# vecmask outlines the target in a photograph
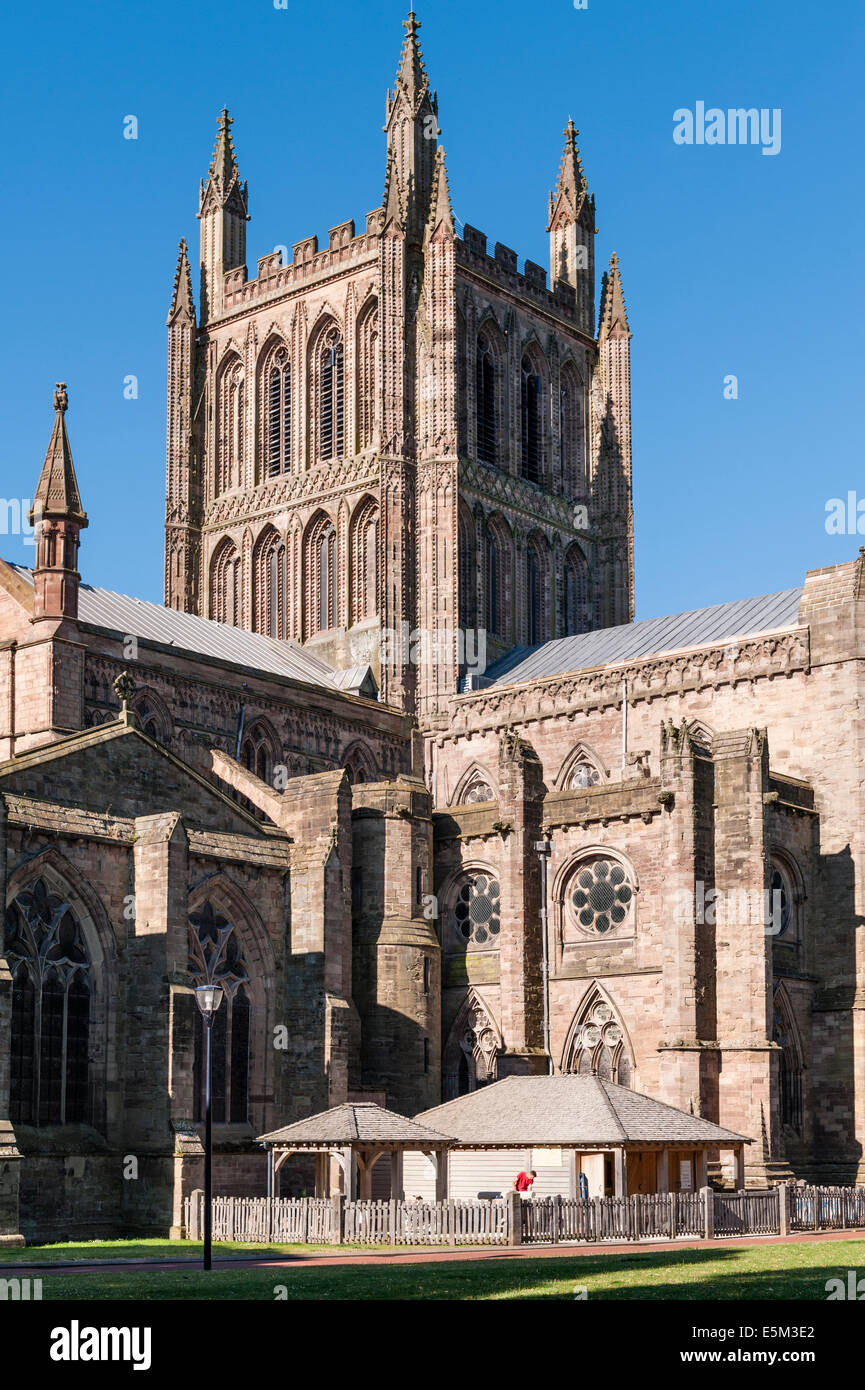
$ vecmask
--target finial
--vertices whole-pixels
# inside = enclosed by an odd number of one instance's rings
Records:
[[[65,413],[68,407],[68,396],[65,382],[57,382],[55,388],[53,395],[53,403],[55,411]]]
[[[121,702],[121,718],[128,719],[129,705],[134,695],[136,688],[135,684],[128,672],[124,671],[113,681],[113,688]]]
[[[410,9],[408,19],[404,21],[402,26],[406,31],[410,38],[414,38],[421,25],[417,19],[414,11]]]

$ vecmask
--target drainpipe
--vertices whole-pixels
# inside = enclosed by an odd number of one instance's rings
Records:
[[[241,750],[245,719],[245,703],[241,703],[240,708],[236,742],[235,761],[240,762]],[[242,687],[244,691],[247,689],[245,681]]]
[[[626,774],[628,743],[628,688],[627,679],[623,677],[622,684],[622,766],[623,780]]]
[[[540,916],[542,935],[543,1022],[543,1043],[547,1058],[547,1072],[552,1075],[553,1067],[550,1043],[549,978],[548,939],[548,865],[551,852],[551,844],[547,837],[535,843],[534,848],[539,858],[541,879],[541,897]]]

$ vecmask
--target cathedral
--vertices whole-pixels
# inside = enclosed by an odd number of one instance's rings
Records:
[[[195,985],[216,980],[224,998],[214,1026],[214,1192],[261,1196],[266,1173],[259,1135],[346,1100],[371,1099],[409,1116],[508,1075],[593,1074],[748,1135],[744,1181],[865,1182],[865,894],[857,867],[865,807],[859,742],[865,661],[865,554],[807,575],[797,588],[635,623],[628,318],[615,254],[595,287],[595,208],[571,122],[547,210],[548,269],[453,218],[437,108],[411,13],[393,86],[385,100],[384,194],[359,231],[352,219],[261,258],[252,279],[245,260],[249,199],[226,110],[199,195],[199,269],[181,240],[169,310],[164,605],[152,604],[85,583],[87,516],[67,430],[68,388],[56,385],[53,428],[33,501],[34,566],[0,561],[0,875],[6,898],[0,949],[0,1241],[180,1231],[183,1198],[202,1183],[203,1064]],[[709,1172],[718,1185],[732,1181],[721,1154]]]

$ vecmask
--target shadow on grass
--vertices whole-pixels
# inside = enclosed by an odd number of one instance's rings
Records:
[[[133,1299],[144,1300],[438,1300],[574,1300],[576,1287],[586,1287],[589,1300],[713,1301],[760,1300],[827,1300],[826,1281],[865,1264],[865,1241],[843,1241],[821,1245],[784,1245],[555,1258],[432,1262],[411,1264],[292,1266],[268,1269],[216,1269],[210,1276],[197,1271],[135,1271],[99,1274],[77,1274],[69,1270],[43,1276],[43,1298],[47,1300]]]

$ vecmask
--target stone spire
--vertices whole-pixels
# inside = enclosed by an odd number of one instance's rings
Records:
[[[403,43],[395,85],[402,88],[410,98],[416,100],[419,92],[429,87],[428,79],[424,65],[422,52],[417,35],[421,26],[414,11],[410,11],[407,21],[403,21],[403,27],[406,31],[406,37]]]
[[[33,518],[37,508],[43,517],[75,519],[81,527],[87,526],[87,519],[82,507],[65,422],[65,413],[68,407],[68,397],[65,382],[58,382],[55,388],[53,399],[55,414],[54,425],[34,498],[34,506],[31,512],[30,525],[34,524]]]
[[[609,268],[602,277],[601,301],[598,334],[599,338],[626,337],[630,338],[630,334],[617,254],[612,253]]]
[[[65,424],[68,399],[65,383],[59,382],[54,391],[55,421],[30,514],[30,524],[35,528],[36,558],[34,568],[34,622],[49,619],[60,625],[65,619],[77,619],[80,576],[76,567],[80,531],[89,524],[82,506]]]
[[[565,142],[555,193],[549,194],[549,222],[552,223],[555,213],[560,209],[568,213],[574,219],[578,216],[583,198],[587,197],[587,183],[582,166],[577,140],[579,132],[570,118],[564,132]]]
[[[210,165],[207,183],[202,185],[202,202],[208,188],[212,186],[224,203],[235,185],[240,189],[245,205],[246,199],[246,184],[240,185],[239,172],[231,134],[232,119],[227,108],[223,108],[218,119],[218,132]]]
[[[412,11],[404,25],[406,32],[393,91],[387,91],[385,129],[387,136],[389,161],[393,154],[393,166],[389,171],[389,181],[395,177],[399,184],[408,239],[413,243],[421,240],[429,211],[437,137],[439,133],[437,95],[431,91],[417,34],[420,25]]]
[[[565,141],[555,192],[549,193],[549,214],[547,230],[550,236],[550,282],[553,287],[558,283],[569,285],[576,291],[577,322],[580,329],[589,334],[594,332],[594,256],[595,210],[594,197],[590,196],[577,142],[579,132],[570,118],[564,131]]]
[[[431,236],[438,226],[443,225],[452,235],[455,231],[445,161],[445,149],[439,145],[436,151],[430,209],[427,225],[427,233]]]
[[[195,324],[195,313],[190,266],[186,241],[184,237],[180,242],[177,264],[174,279],[172,297],[167,322],[169,326],[179,318]]]
[[[201,184],[198,217],[200,224],[201,297],[200,302],[202,325],[221,312],[223,303],[223,283],[226,272],[245,265],[246,251],[246,224],[249,219],[247,184],[241,182],[231,135],[232,120],[224,107],[218,120],[218,132],[207,180]]]

